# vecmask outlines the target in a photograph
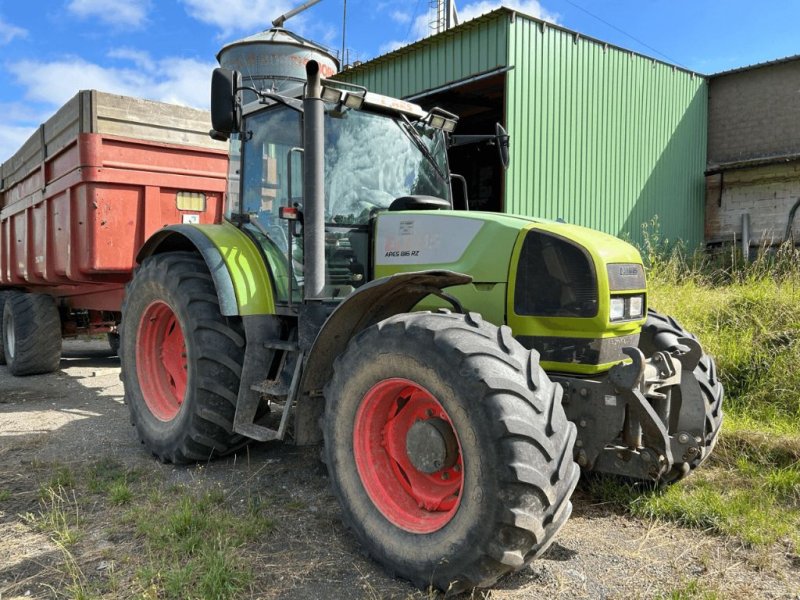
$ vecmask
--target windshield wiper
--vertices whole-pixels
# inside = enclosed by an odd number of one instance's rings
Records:
[[[405,125],[405,127],[401,126],[401,129],[420,151],[434,168],[442,181],[447,181],[447,177],[438,164],[434,156],[427,147],[422,139],[422,137],[404,113],[399,115],[403,122],[398,122],[399,125]]]

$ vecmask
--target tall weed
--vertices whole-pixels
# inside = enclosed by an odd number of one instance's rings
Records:
[[[789,243],[774,249],[762,247],[751,260],[744,260],[737,248],[714,255],[699,252],[687,253],[683,245],[669,242],[660,235],[657,218],[643,225],[644,243],[640,249],[648,271],[649,305],[656,310],[673,316],[700,339],[707,351],[715,357],[726,392],[726,410],[736,420],[756,423],[790,432],[800,432],[800,274],[800,250]]]

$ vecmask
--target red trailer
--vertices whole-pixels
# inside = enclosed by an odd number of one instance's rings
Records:
[[[0,364],[6,361],[14,374],[25,375],[58,369],[62,336],[107,332],[114,346],[125,284],[130,280],[137,252],[146,239],[163,226],[178,223],[210,223],[221,222],[228,161],[225,144],[209,138],[210,118],[204,111],[93,91],[80,91],[38,130],[0,169],[0,314],[3,334],[0,338]]]

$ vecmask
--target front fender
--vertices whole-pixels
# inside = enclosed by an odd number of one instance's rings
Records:
[[[137,263],[151,255],[175,250],[195,250],[200,253],[208,267],[216,288],[220,304],[221,313],[226,316],[244,316],[272,314],[276,313],[273,287],[266,264],[254,242],[242,231],[230,223],[209,225],[191,225],[187,224],[173,225],[159,230],[144,244],[137,256]]]
[[[424,298],[431,294],[440,294],[445,287],[468,284],[473,280],[470,276],[450,271],[434,270],[398,274],[375,280],[361,287],[345,299],[326,320],[316,337],[305,362],[299,388],[300,394],[295,419],[295,440],[298,445],[317,443],[321,438],[318,421],[323,412],[322,389],[332,375],[334,361],[345,349],[350,340],[361,331],[393,315],[408,312]]]

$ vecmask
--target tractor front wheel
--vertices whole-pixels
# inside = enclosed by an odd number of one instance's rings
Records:
[[[681,383],[670,391],[670,401],[673,406],[680,407],[682,394],[699,393],[703,400],[705,412],[702,422],[693,423],[693,434],[702,441],[701,452],[690,461],[677,463],[661,480],[666,484],[673,483],[683,478],[703,463],[710,455],[717,441],[722,422],[723,387],[717,375],[716,366],[712,357],[704,352],[692,373],[684,372]],[[658,351],[673,351],[677,349],[675,342],[678,338],[685,337],[697,339],[672,318],[649,309],[647,320],[641,331],[639,347],[648,358]]]
[[[143,444],[162,461],[177,463],[207,460],[216,455],[224,454],[240,446],[242,441],[232,430],[245,346],[240,320],[221,315],[213,281],[206,265],[200,256],[184,251],[151,256],[143,261],[126,291],[120,328],[120,359],[126,401],[129,406],[132,421]]]
[[[393,316],[359,333],[335,363],[334,375],[325,390],[326,410],[324,424],[325,452],[334,492],[342,506],[344,523],[354,531],[367,551],[388,569],[422,587],[432,585],[450,593],[490,585],[506,573],[520,568],[544,551],[571,513],[570,497],[580,474],[572,456],[576,428],[567,420],[561,405],[561,387],[553,384],[538,364],[538,354],[521,347],[507,327],[496,328],[475,314],[413,313]]]

